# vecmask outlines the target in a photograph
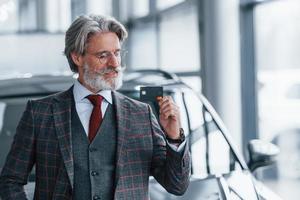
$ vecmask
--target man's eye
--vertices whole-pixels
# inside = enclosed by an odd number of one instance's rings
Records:
[[[101,59],[106,58],[107,58],[108,55],[106,54],[101,54],[97,56]]]
[[[120,56],[121,52],[122,51],[117,51],[115,53],[114,51],[114,55],[117,57]]]

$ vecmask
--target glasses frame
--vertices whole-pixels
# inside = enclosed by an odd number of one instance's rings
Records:
[[[125,57],[128,52],[127,50],[117,49],[119,50],[113,51],[115,52],[108,51],[104,51],[93,53],[85,52],[85,54],[88,54],[94,56],[98,59],[100,64],[107,64],[114,56],[120,66],[122,63],[122,59],[123,61]]]

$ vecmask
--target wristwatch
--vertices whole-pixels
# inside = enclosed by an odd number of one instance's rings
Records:
[[[168,142],[173,143],[181,143],[185,140],[185,136],[183,128],[181,128],[179,129],[180,133],[179,138],[178,139],[174,139],[170,138],[167,136],[166,137],[168,141]]]

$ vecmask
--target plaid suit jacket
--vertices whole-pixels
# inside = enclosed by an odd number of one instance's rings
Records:
[[[23,187],[27,182],[28,176],[34,165],[36,170],[36,185],[34,198],[43,200],[52,199],[72,199],[74,169],[73,164],[73,157],[71,139],[71,107],[73,95],[71,87],[69,90],[37,100],[31,100],[29,101],[17,128],[13,143],[0,177],[0,195],[3,200],[10,199],[18,200],[26,199]],[[184,151],[180,153],[174,151],[166,145],[165,135],[160,128],[157,121],[148,105],[129,98],[117,92],[113,92],[112,95],[116,112],[118,137],[117,142],[116,168],[115,179],[115,192],[114,199],[126,199],[131,200],[136,199],[140,200],[149,198],[148,192],[149,176],[153,175],[156,179],[165,189],[171,193],[179,195],[183,194],[189,185],[190,157],[187,144]]]

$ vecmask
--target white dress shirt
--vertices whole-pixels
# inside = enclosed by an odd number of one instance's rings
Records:
[[[77,80],[76,80],[73,88],[73,92],[75,103],[77,113],[85,131],[85,132],[88,137],[89,123],[91,114],[93,109],[93,105],[86,97],[89,95],[95,94],[86,88]],[[102,119],[108,106],[108,104],[112,104],[112,101],[111,90],[103,90],[97,93],[97,94],[101,95],[103,98],[103,100],[101,105]]]
[[[87,136],[88,136],[89,124],[91,114],[93,109],[93,104],[86,98],[88,95],[95,94],[86,88],[77,80],[74,82],[73,92],[75,103],[76,110],[82,125]],[[103,90],[99,92],[96,94],[102,95],[103,99],[101,106],[102,118],[103,118],[107,108],[109,104],[112,104],[112,99],[111,90]],[[168,144],[173,150],[178,151],[178,152],[182,150],[186,142],[185,140],[184,142],[177,147],[176,145],[168,143]]]

